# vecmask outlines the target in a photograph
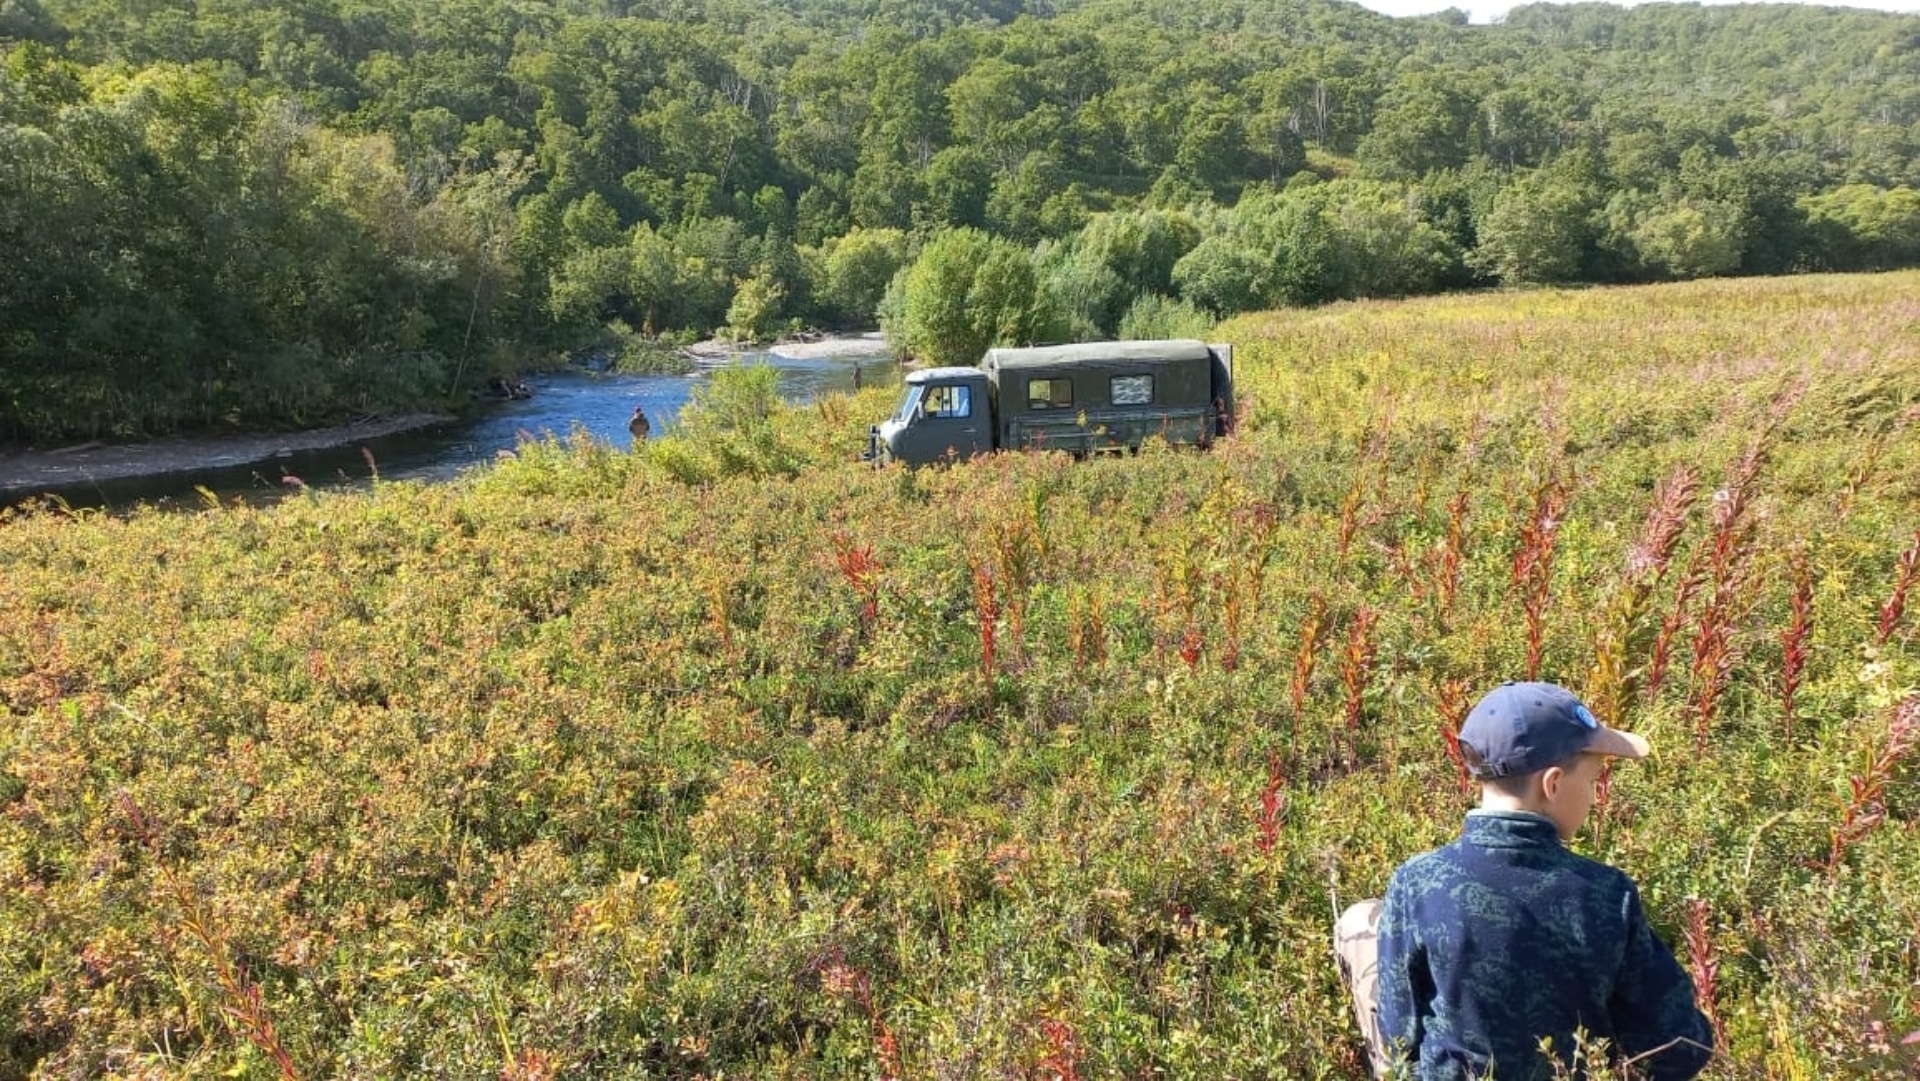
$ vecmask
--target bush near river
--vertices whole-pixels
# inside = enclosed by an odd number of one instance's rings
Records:
[[[1010,455],[916,473],[853,461],[889,392],[758,409],[747,386],[640,453],[549,441],[453,484],[299,496],[275,507],[110,515],[47,506],[0,517],[0,1075],[47,1077],[837,1078],[1362,1077],[1360,1051],[1327,945],[1335,909],[1381,890],[1394,864],[1453,835],[1469,802],[1446,736],[1484,687],[1533,674],[1577,687],[1607,720],[1649,736],[1657,757],[1616,771],[1578,849],[1631,870],[1723,1035],[1711,1078],[1911,1077],[1920,1022],[1920,611],[1920,274],[1465,296],[1246,316],[1218,332],[1236,345],[1244,424],[1216,449],[1077,463],[1059,455]]]

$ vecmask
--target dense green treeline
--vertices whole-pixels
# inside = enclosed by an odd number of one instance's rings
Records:
[[[1914,265],[1920,254],[1920,18],[1792,6],[1532,5],[1497,26],[1469,26],[1456,14],[1398,21],[1329,0],[665,0],[661,2],[461,0],[0,1],[0,398],[0,440],[93,436],[236,424],[299,423],[456,396],[485,376],[616,335],[767,337],[793,325],[888,325],[897,340],[937,358],[986,332],[1052,339],[1169,332],[1241,310],[1496,284],[1633,281]],[[983,287],[964,328],[927,323],[943,306],[909,292],[964,280]],[[987,254],[1022,283],[979,280]],[[975,230],[978,240],[928,245],[953,230]]]

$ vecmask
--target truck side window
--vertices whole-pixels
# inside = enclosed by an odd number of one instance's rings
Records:
[[[1064,378],[1054,379],[1029,379],[1028,384],[1029,409],[1044,409],[1069,408],[1073,405],[1072,384],[1070,379]]]
[[[963,385],[937,385],[927,388],[925,400],[925,413],[928,417],[957,419],[971,417],[970,387]]]
[[[1150,373],[1141,375],[1115,376],[1110,380],[1110,402],[1116,406],[1134,406],[1149,405],[1153,403],[1154,378]]]

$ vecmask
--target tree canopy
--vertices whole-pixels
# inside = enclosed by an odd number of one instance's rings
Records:
[[[1253,307],[1495,284],[1628,281],[1914,265],[1920,246],[1920,17],[1799,6],[1530,5],[1487,27],[1444,18],[1394,20],[1335,0],[592,0],[545,6],[489,0],[314,0],[266,6],[229,0],[5,0],[0,9],[0,353],[0,440],[131,434],[230,424],[293,424],[423,402],[610,333],[761,335],[792,325],[872,326],[889,276],[922,260],[931,239],[976,230],[1004,272],[1030,276],[1052,321],[1005,332],[1110,335],[1143,297],[1222,314]]]

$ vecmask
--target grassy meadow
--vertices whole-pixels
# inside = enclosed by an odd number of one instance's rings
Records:
[[[455,484],[301,496],[275,507],[109,515],[44,506],[0,519],[0,1078],[1360,1078],[1363,1060],[1327,943],[1336,907],[1380,892],[1398,861],[1453,837],[1468,802],[1447,735],[1491,683],[1535,674],[1574,686],[1607,721],[1648,735],[1657,757],[1616,770],[1578,848],[1636,875],[1655,923],[1703,988],[1724,1038],[1711,1078],[1912,1077],[1919,1051],[1920,915],[1920,432],[1920,273],[1371,302],[1242,317],[1215,335],[1236,345],[1242,432],[1205,454],[1150,447],[1133,459],[1003,456],[917,473],[852,461],[892,394],[877,388],[770,416],[726,402],[640,453],[547,441]]]

